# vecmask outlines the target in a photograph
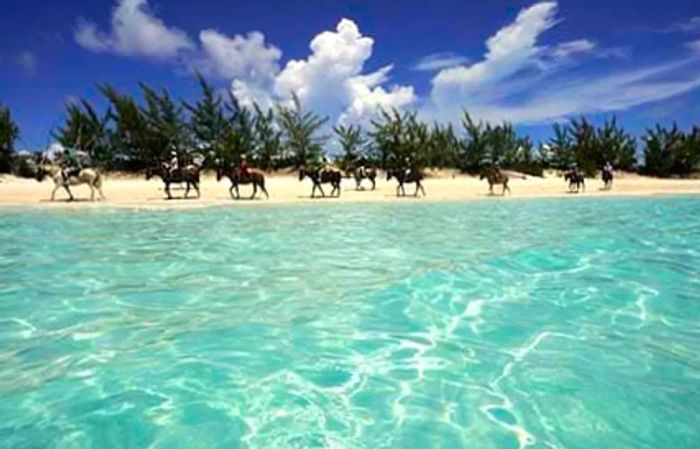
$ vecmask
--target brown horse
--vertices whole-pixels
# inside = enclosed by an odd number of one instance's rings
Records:
[[[164,183],[167,199],[172,200],[173,198],[170,189],[170,184],[186,184],[186,189],[184,198],[187,199],[191,188],[194,188],[199,199],[201,195],[199,187],[201,167],[193,165],[172,172],[164,164],[158,167],[153,167],[146,170],[146,179],[149,180],[154,177],[160,177]]]
[[[423,175],[419,170],[413,169],[409,170],[403,169],[387,169],[387,181],[391,180],[392,177],[398,181],[397,191],[396,189],[397,196],[406,196],[404,185],[408,183],[415,183],[416,185],[414,196],[417,197],[420,191],[425,198],[426,192],[422,184]]]
[[[577,170],[571,170],[564,175],[564,179],[569,182],[569,191],[572,193],[580,193],[582,189],[585,193],[585,179],[584,174]]]
[[[231,182],[231,186],[229,190],[232,199],[240,200],[241,198],[239,190],[239,185],[243,185],[252,184],[253,188],[253,192],[249,199],[251,200],[255,199],[259,188],[269,200],[269,195],[265,186],[265,176],[263,172],[255,169],[250,169],[247,174],[242,172],[242,171],[239,167],[227,168],[218,165],[217,170],[217,182],[220,182],[224,177],[228,177]]]
[[[315,198],[315,193],[318,188],[321,193],[324,198],[325,194],[322,188],[322,184],[331,184],[333,188],[331,192],[330,196],[334,196],[334,194],[340,197],[341,191],[342,172],[334,170],[308,169],[301,167],[299,171],[299,181],[302,181],[305,177],[309,177],[313,183],[313,187],[311,195],[311,198]]]
[[[40,165],[37,169],[36,176],[37,182],[42,182],[47,176],[53,179],[54,185],[54,189],[51,195],[51,201],[55,201],[55,195],[58,189],[64,188],[69,196],[69,201],[75,200],[69,186],[75,186],[83,184],[87,184],[91,191],[91,201],[95,201],[95,190],[99,193],[101,201],[105,199],[102,189],[102,179],[101,174],[97,171],[89,168],[77,170],[75,174],[65,177],[62,168],[52,165]]]
[[[607,170],[604,168],[602,172],[602,179],[604,183],[604,189],[607,190],[613,189],[612,188],[614,178],[614,174],[611,170]]]
[[[493,169],[488,169],[481,173],[480,180],[487,179],[489,186],[489,194],[494,196],[494,185],[503,185],[502,196],[505,196],[506,190],[508,193],[512,193],[509,184],[509,179],[508,175],[504,174],[499,170]]]
[[[354,169],[352,174],[355,180],[356,184],[356,190],[365,190],[362,186],[362,182],[365,178],[371,182],[372,186],[371,190],[375,190],[376,186],[377,170],[373,168],[366,168],[362,170],[358,167]]]

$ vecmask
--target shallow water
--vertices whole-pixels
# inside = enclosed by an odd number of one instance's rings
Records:
[[[489,201],[468,203],[341,205],[225,208],[190,211],[2,211],[0,218],[0,448],[505,448],[698,448],[700,437],[700,199],[675,199]]]

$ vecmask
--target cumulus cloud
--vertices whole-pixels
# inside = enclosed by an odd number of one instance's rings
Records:
[[[438,52],[425,56],[419,60],[413,65],[412,69],[416,71],[434,71],[466,64],[469,62],[468,58],[452,52]]]
[[[201,30],[197,44],[183,32],[167,26],[149,11],[147,0],[119,0],[113,14],[111,31],[101,32],[94,23],[82,20],[76,33],[76,40],[87,49],[124,55],[176,60],[190,69],[196,69],[210,76],[230,80],[230,88],[243,105],[259,104],[266,108],[277,103],[290,104],[293,96],[297,96],[304,108],[330,117],[332,122],[362,122],[377,113],[379,108],[418,108],[422,117],[429,120],[456,121],[464,108],[478,118],[494,121],[509,120],[516,123],[535,123],[558,119],[575,114],[615,111],[668,98],[699,88],[700,41],[689,43],[693,56],[649,66],[596,74],[595,67],[583,67],[583,61],[604,58],[623,58],[629,55],[627,48],[600,48],[594,41],[584,38],[542,45],[542,36],[559,23],[556,1],[544,1],[523,9],[512,22],[504,26],[485,42],[486,51],[481,59],[471,64],[463,56],[448,52],[429,55],[414,63],[413,70],[435,71],[429,96],[419,100],[412,85],[391,84],[392,63],[367,73],[365,67],[373,54],[375,39],[362,34],[357,24],[350,19],[341,19],[334,29],[321,32],[311,40],[308,57],[282,63],[282,52],[258,32],[229,36],[213,29]],[[678,28],[689,31],[697,21],[692,19]]]
[[[186,33],[176,28],[167,27],[160,19],[151,14],[147,0],[119,0],[113,12],[110,32],[102,32],[96,24],[85,19],[79,20],[75,33],[75,39],[80,45],[89,50],[97,52],[107,52],[130,56],[143,56],[161,59],[171,58],[183,51],[194,49],[194,45]]]
[[[274,95],[281,100],[289,100],[292,94],[296,95],[304,106],[331,117],[339,117],[349,106],[355,111],[364,110],[371,106],[402,107],[414,100],[413,87],[395,86],[387,90],[379,85],[387,81],[391,66],[387,66],[373,73],[363,74],[364,63],[371,57],[374,43],[374,39],[362,35],[354,21],[342,18],[334,31],[324,31],[312,39],[310,46],[311,53],[307,59],[289,61],[281,72],[277,75],[274,86]]]

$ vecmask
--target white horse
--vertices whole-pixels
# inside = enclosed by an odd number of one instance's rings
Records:
[[[77,176],[71,176],[66,180],[60,167],[49,165],[43,165],[38,167],[37,172],[37,181],[42,182],[47,176],[53,179],[55,186],[51,196],[51,201],[54,201],[56,192],[62,187],[65,189],[69,196],[69,201],[73,201],[74,198],[69,187],[87,184],[91,190],[91,201],[95,201],[95,190],[99,193],[101,201],[106,199],[102,191],[102,179],[100,173],[93,169],[81,169]]]

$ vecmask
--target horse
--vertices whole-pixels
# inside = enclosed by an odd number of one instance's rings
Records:
[[[299,171],[299,181],[302,181],[305,177],[309,177],[313,183],[313,187],[311,195],[311,198],[315,198],[316,189],[320,190],[323,197],[325,197],[325,194],[322,188],[322,184],[331,184],[333,188],[331,192],[330,197],[337,193],[337,197],[340,197],[341,191],[342,172],[335,170],[308,169],[301,167]]]
[[[422,184],[423,176],[419,170],[413,169],[408,170],[402,169],[389,169],[387,172],[387,181],[391,180],[392,177],[398,181],[397,191],[396,189],[397,196],[406,196],[404,184],[411,183],[416,183],[416,188],[414,197],[418,197],[419,190],[425,198],[426,192]]]
[[[224,177],[228,177],[231,182],[231,186],[229,190],[232,199],[239,200],[241,199],[239,189],[239,185],[253,184],[253,191],[250,200],[253,200],[257,194],[259,187],[268,199],[270,198],[265,186],[265,176],[262,171],[251,169],[248,174],[242,173],[241,169],[237,167],[231,168],[225,168],[221,166],[217,166],[217,182],[220,182]]]
[[[168,200],[172,200],[173,198],[171,194],[170,187],[171,184],[186,184],[186,191],[184,197],[187,200],[190,189],[194,188],[197,193],[197,198],[200,198],[201,194],[199,188],[201,167],[192,165],[182,169],[172,172],[164,164],[159,167],[151,167],[146,170],[146,179],[149,180],[154,177],[160,177],[164,184]]]
[[[352,175],[354,177],[356,184],[356,190],[363,190],[362,183],[363,180],[366,179],[370,181],[372,185],[371,190],[375,190],[376,186],[377,170],[373,168],[367,168],[362,170],[358,167],[353,170]]]
[[[37,169],[36,176],[37,182],[42,182],[47,176],[52,178],[55,186],[51,195],[51,201],[55,201],[55,194],[61,187],[65,189],[69,196],[69,201],[74,201],[74,197],[69,186],[77,186],[82,184],[86,184],[90,187],[91,193],[90,201],[95,201],[95,190],[99,193],[101,200],[106,200],[102,190],[102,179],[101,175],[97,170],[88,168],[78,170],[66,177],[60,167],[51,165],[40,165]]]
[[[508,183],[510,179],[508,175],[504,174],[499,170],[491,169],[481,172],[480,179],[481,180],[487,179],[489,186],[489,194],[494,196],[494,185],[503,185],[502,196],[505,196],[506,190],[508,193],[512,193]]]
[[[585,179],[583,173],[576,170],[571,170],[564,175],[564,179],[569,182],[569,191],[571,192],[580,193],[582,189],[585,193]]]
[[[604,183],[604,188],[609,191],[612,187],[614,176],[613,172],[609,170],[603,169],[602,174],[602,179]]]

